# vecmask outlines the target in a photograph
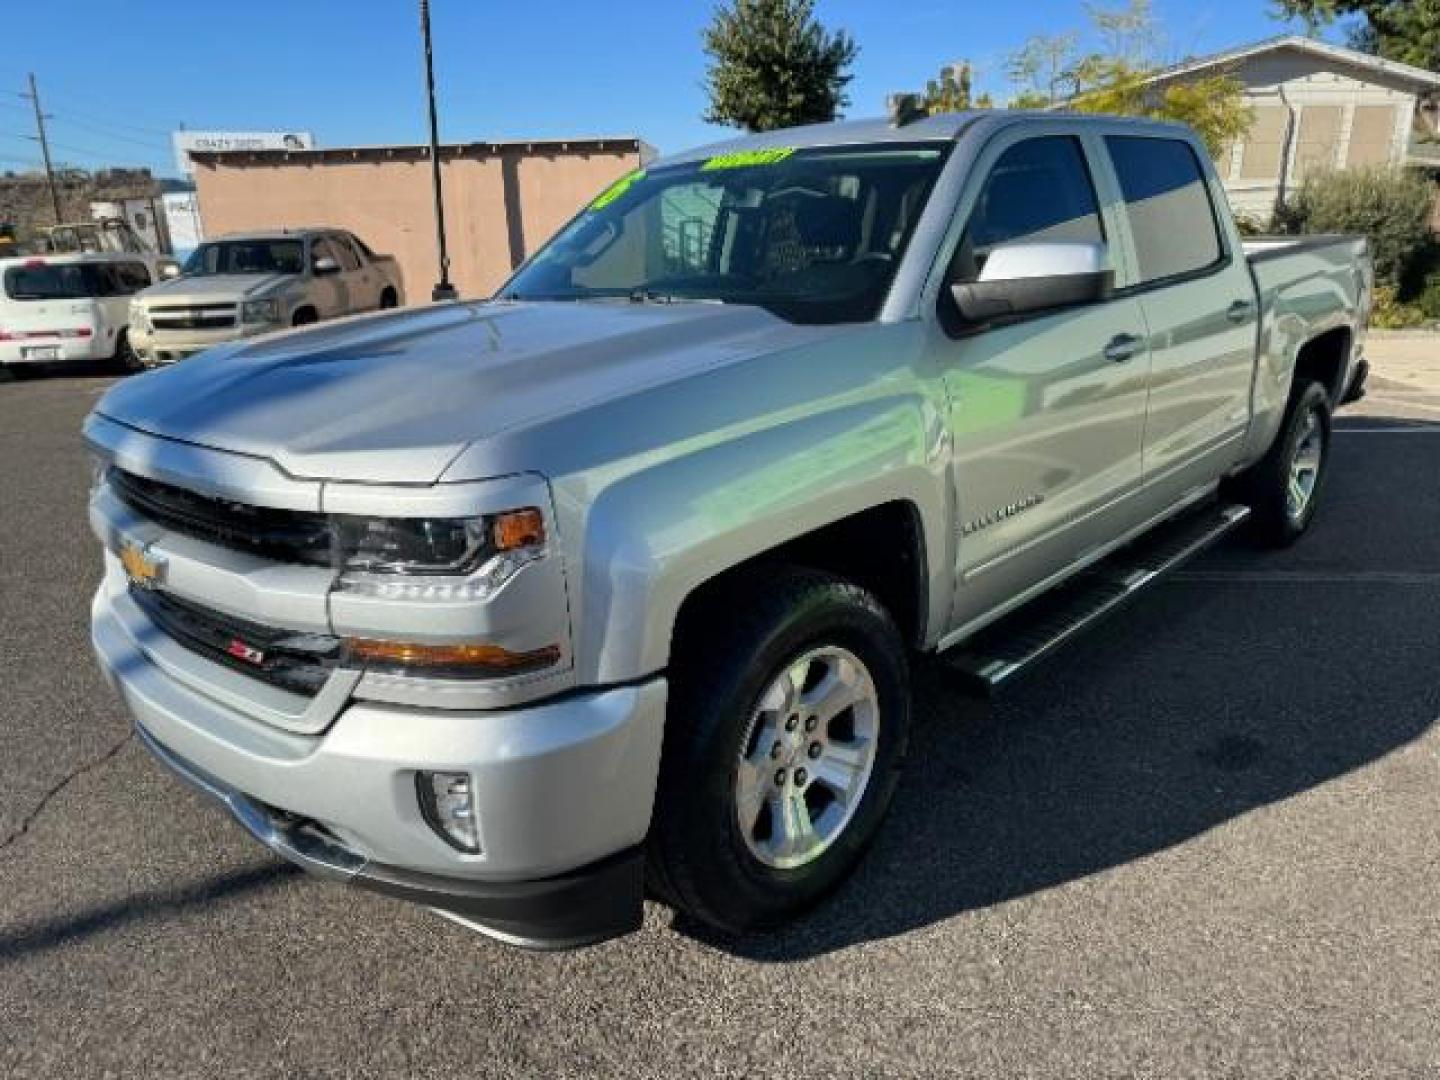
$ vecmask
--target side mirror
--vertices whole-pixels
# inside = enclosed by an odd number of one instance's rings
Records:
[[[1109,268],[1106,246],[1101,243],[1071,242],[1027,242],[998,246],[988,254],[978,281],[951,285],[951,293],[962,316],[969,324],[982,323],[1109,299],[1113,289],[1113,270]]]
[[[158,275],[161,280],[170,280],[179,277],[181,273],[181,267],[177,262],[171,261],[162,262],[158,267]]]
[[[329,256],[322,256],[314,260],[313,265],[313,271],[315,275],[320,276],[336,273],[341,269],[335,259]]]

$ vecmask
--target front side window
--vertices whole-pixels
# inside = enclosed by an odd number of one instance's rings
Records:
[[[299,274],[303,266],[303,243],[298,240],[237,240],[206,243],[199,246],[184,264],[183,272],[184,276],[204,276],[220,274]]]
[[[1047,136],[1021,141],[1008,149],[996,160],[977,198],[951,264],[951,280],[960,284],[977,281],[990,252],[1000,245],[1028,242],[1104,242],[1104,233],[1097,200],[1080,144],[1072,136]]]
[[[755,305],[795,322],[851,322],[875,318],[943,161],[946,147],[936,144],[746,151],[628,176],[606,190],[511,279],[501,291],[502,297],[527,300],[605,301],[696,300]]]
[[[1223,252],[1215,215],[1199,161],[1190,145],[1183,140],[1132,136],[1107,136],[1105,141],[1117,173],[1133,235],[1141,284],[1199,271],[1218,263]]]

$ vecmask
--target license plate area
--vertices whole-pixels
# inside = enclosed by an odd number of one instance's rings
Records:
[[[34,346],[22,347],[21,354],[24,359],[38,362],[58,360],[62,358],[60,346],[48,345],[46,346]]]

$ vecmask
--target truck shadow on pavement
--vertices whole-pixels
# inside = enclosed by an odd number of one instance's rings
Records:
[[[132,923],[182,915],[190,911],[205,909],[216,903],[270,888],[302,875],[302,871],[288,864],[276,862],[236,871],[173,890],[133,894],[110,904],[21,927],[12,933],[0,934],[0,964],[51,950],[94,935],[122,929]]]
[[[675,929],[721,951],[760,961],[795,961],[906,932],[1055,887],[1184,843],[1260,807],[1306,792],[1378,759],[1425,734],[1440,711],[1440,688],[1431,676],[1440,629],[1440,546],[1432,541],[1440,521],[1440,498],[1405,507],[1381,478],[1409,473],[1408,455],[1440,449],[1440,439],[1385,439],[1335,462],[1326,506],[1311,535],[1290,552],[1260,553],[1238,538],[1199,560],[1191,577],[1182,572],[1061,650],[990,705],[965,698],[935,661],[916,665],[915,723],[907,768],[888,821],[860,868],[839,894],[801,922],[772,936],[734,938],[675,917]],[[1375,580],[1374,570],[1409,571],[1413,580]],[[1401,551],[1426,552],[1408,565],[1392,566]],[[1395,460],[1375,476],[1377,454]]]

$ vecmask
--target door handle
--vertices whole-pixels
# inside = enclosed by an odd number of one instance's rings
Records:
[[[1233,323],[1241,323],[1247,320],[1250,316],[1253,306],[1252,302],[1247,300],[1236,300],[1230,304],[1225,313],[1227,320]]]
[[[1131,334],[1120,334],[1111,339],[1102,350],[1106,359],[1118,363],[1128,361],[1139,351],[1143,343],[1142,337]]]

